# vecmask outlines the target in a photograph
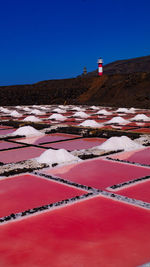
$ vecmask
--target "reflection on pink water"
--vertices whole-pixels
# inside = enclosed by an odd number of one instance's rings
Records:
[[[2,141],[0,141],[0,150],[5,149],[14,148],[12,147],[16,148],[14,147],[18,147],[22,146],[22,145],[14,143]]]
[[[139,200],[146,201],[144,202],[149,202],[150,204],[150,181],[142,181],[138,183],[133,185],[127,186],[126,188],[119,190],[117,190],[117,193],[121,195],[125,196]]]
[[[4,263],[3,266],[12,266],[25,267],[24,263],[28,266],[59,266],[63,267],[78,266],[94,267],[101,266],[129,267],[138,266],[149,261],[150,241],[150,227],[149,223],[150,219],[150,212],[145,210],[121,203],[102,197],[95,197],[95,198],[77,203],[73,205],[44,213],[40,215],[33,216],[23,220],[3,225],[0,229],[1,243],[0,241],[1,258],[1,263]]]
[[[45,150],[41,148],[31,147],[26,147],[24,148],[16,149],[5,151],[0,151],[0,162],[7,163],[13,163],[25,160],[34,158],[40,156]]]
[[[90,186],[101,189],[105,189],[109,186],[127,181],[150,174],[150,169],[148,168],[134,166],[121,163],[108,161],[106,160],[99,159],[95,159],[93,160],[87,160],[80,163],[75,164],[70,167],[70,165],[69,164],[69,169],[66,168],[66,173],[65,170],[65,166],[63,167],[58,167],[49,169],[44,171],[45,173],[53,175],[67,179],[71,181],[74,181],[78,183]]]
[[[18,141],[24,143],[30,144],[41,145],[43,143],[49,142],[53,142],[61,140],[65,140],[75,138],[80,136],[78,135],[66,134],[60,133],[57,133],[53,134],[45,135],[41,137],[42,136],[38,136],[23,138],[15,139],[13,140]]]
[[[62,142],[52,144],[48,144],[42,145],[47,148],[47,147],[58,148],[56,149],[64,148],[64,149],[72,151],[75,150],[87,149],[92,147],[97,146],[101,144],[105,141],[107,140],[103,138],[81,138],[83,139],[73,140]]]
[[[147,148],[138,150],[139,151],[134,151],[124,152],[117,155],[112,155],[111,158],[115,159],[126,160],[128,161],[137,163],[150,165],[150,149],[148,146]]]
[[[47,204],[53,203],[61,200],[69,198],[86,193],[85,191],[80,190],[61,184],[45,179],[39,177],[34,175],[24,174],[26,175],[21,175],[7,179],[0,180],[0,202],[3,203],[0,207],[0,217],[2,217],[14,213],[20,212],[29,209]]]

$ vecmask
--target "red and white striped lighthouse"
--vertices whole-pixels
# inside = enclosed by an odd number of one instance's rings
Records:
[[[102,76],[103,74],[103,62],[102,58],[99,58],[98,61],[98,76]]]

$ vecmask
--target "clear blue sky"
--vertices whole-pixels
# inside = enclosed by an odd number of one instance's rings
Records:
[[[43,80],[75,77],[81,73],[85,65],[88,71],[96,70],[97,66],[97,59],[102,56],[105,64],[120,59],[124,59],[148,55],[150,54],[150,0],[129,0],[41,0],[0,0],[0,85],[32,83]]]

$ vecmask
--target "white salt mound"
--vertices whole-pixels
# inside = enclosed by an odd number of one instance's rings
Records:
[[[32,105],[33,108],[39,108],[39,106],[37,105]]]
[[[95,106],[91,106],[90,109],[97,110],[99,110],[99,107]]]
[[[15,108],[19,109],[23,108],[22,107],[18,105],[19,106],[15,106]]]
[[[84,109],[80,107],[73,107],[70,109],[77,111],[83,111]]]
[[[88,115],[84,112],[80,111],[82,112],[78,112],[74,113],[73,117],[87,118],[90,116]]]
[[[9,114],[13,117],[21,117],[22,116],[19,112],[15,111],[13,111]]]
[[[38,118],[34,116],[28,116],[24,119],[22,120],[24,121],[37,122],[41,122],[41,119]]]
[[[95,120],[85,120],[85,121],[79,124],[79,126],[88,127],[98,128],[102,127],[102,124],[97,123]]]
[[[54,112],[61,113],[66,113],[66,111],[60,108],[56,108],[52,111]]]
[[[61,164],[75,162],[81,161],[78,157],[74,156],[66,150],[64,149],[55,150],[51,149],[49,149],[47,150],[40,155],[41,156],[35,159],[40,163],[45,163],[51,166],[53,164],[58,163],[56,164]]]
[[[28,107],[24,107],[26,108],[23,108],[23,110],[28,112],[32,110]]]
[[[6,108],[1,107],[0,110],[2,112],[7,113],[11,113],[9,112],[11,111]]]
[[[65,108],[67,106],[61,105],[57,106],[61,109]]]
[[[104,115],[111,115],[113,113],[106,111],[108,110],[103,109],[101,110],[100,110],[95,114]]]
[[[134,117],[129,120],[133,121],[150,121],[150,118],[144,114],[139,114]]]
[[[111,151],[122,150],[123,150],[127,151],[134,150],[142,148],[143,148],[145,147],[139,144],[134,141],[133,141],[129,138],[125,136],[120,136],[122,137],[113,137],[109,138],[109,139],[99,146],[95,147],[98,149]]]
[[[130,121],[126,120],[123,118],[119,116],[115,117],[114,117],[110,120],[105,123],[106,124],[111,124],[115,123],[120,124],[125,124],[123,125],[130,123]]]
[[[136,109],[132,107],[132,108],[129,109],[130,113],[135,113]]]
[[[126,108],[119,108],[115,111],[117,112],[128,113],[130,113],[130,110]]]
[[[49,109],[46,107],[42,107],[41,105],[40,109],[46,111]]]
[[[45,113],[39,110],[35,109],[34,108],[31,112],[31,114],[40,115],[44,115]]]
[[[35,136],[42,135],[44,134],[34,128],[30,126],[25,126],[18,128],[14,133],[13,131],[12,135],[29,136]]]
[[[53,114],[48,118],[51,119],[58,120],[59,121],[63,121],[67,119],[66,117],[60,114]]]

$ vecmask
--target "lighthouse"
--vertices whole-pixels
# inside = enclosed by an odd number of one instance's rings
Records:
[[[103,62],[102,58],[99,58],[98,61],[98,76],[102,76],[103,74]]]

